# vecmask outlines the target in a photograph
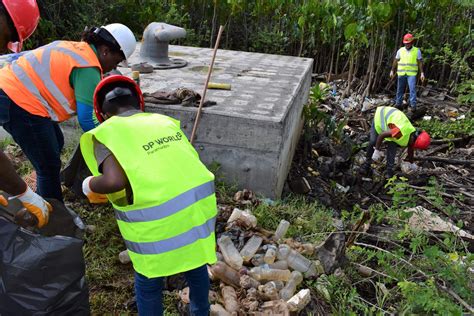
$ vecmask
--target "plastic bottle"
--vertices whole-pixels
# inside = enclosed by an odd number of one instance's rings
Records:
[[[119,260],[122,264],[126,264],[131,262],[131,259],[129,255],[128,250],[123,250],[125,251],[120,252],[118,256]]]
[[[259,281],[263,280],[274,281],[288,281],[291,275],[291,273],[289,270],[271,269],[267,267],[263,267],[259,266],[261,267],[255,267],[250,270],[249,273],[252,277]]]
[[[256,288],[258,288],[259,285],[261,285],[259,281],[255,280],[255,279],[248,275],[244,275],[240,276],[240,286],[245,289]]]
[[[269,282],[264,285],[260,285],[258,288],[259,293],[266,299],[269,300],[278,300],[279,298],[278,290],[276,287],[275,283]]]
[[[210,306],[210,315],[213,316],[231,316],[231,314],[227,311],[225,309],[222,305],[216,303]]]
[[[256,218],[249,210],[245,210],[243,211],[237,208],[235,208],[229,218],[227,222],[229,223],[234,221],[238,221],[248,228],[252,228],[256,227],[257,223],[257,219]]]
[[[224,235],[219,238],[217,242],[225,261],[229,266],[237,270],[241,268],[243,264],[243,260],[240,254],[234,245],[230,237],[226,235]]]
[[[273,238],[276,241],[278,241],[283,238],[286,233],[288,229],[290,224],[289,222],[285,220],[281,220],[276,230],[275,234]]]
[[[139,71],[132,71],[132,78],[136,83],[140,88],[140,75]]]
[[[280,297],[284,300],[286,301],[290,299],[294,294],[298,285],[303,281],[303,275],[298,271],[292,271],[290,279],[286,285],[280,292]]]
[[[300,311],[310,302],[311,298],[309,289],[304,289],[300,291],[295,295],[288,300],[287,303],[288,308],[291,312],[295,312]]]
[[[218,262],[209,268],[209,269],[211,273],[214,277],[219,279],[225,283],[236,287],[240,287],[240,277],[239,273],[230,267],[225,263],[220,261],[218,261]]]
[[[280,260],[270,264],[268,264],[269,268],[275,269],[279,269],[284,270],[288,269],[288,264],[286,260]]]
[[[226,286],[222,284],[220,285],[221,289],[221,293],[223,298],[224,304],[225,309],[232,314],[238,314],[236,313],[240,310],[240,306],[235,289],[231,286]]]
[[[257,235],[253,235],[247,242],[244,246],[240,252],[240,254],[245,262],[249,262],[258,250],[263,241],[263,238]]]
[[[288,266],[294,270],[296,270],[305,274],[305,277],[309,277],[318,275],[318,272],[313,262],[294,250],[287,245],[283,244],[279,246],[277,256],[279,260],[287,260]]]
[[[264,262],[267,264],[273,264],[275,261],[277,249],[274,245],[267,245],[267,250],[264,257]]]
[[[264,264],[264,254],[255,254],[251,260],[251,264],[256,267],[256,266],[260,266],[260,265]]]

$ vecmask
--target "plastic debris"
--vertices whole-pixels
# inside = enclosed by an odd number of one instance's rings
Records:
[[[293,312],[297,312],[302,310],[310,301],[311,300],[310,291],[309,289],[304,289],[300,291],[295,295],[288,300],[287,303],[289,311]]]

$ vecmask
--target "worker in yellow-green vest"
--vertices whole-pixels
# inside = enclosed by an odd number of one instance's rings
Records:
[[[164,115],[142,112],[144,101],[139,87],[128,77],[114,75],[101,80],[94,93],[94,107],[97,118],[104,123],[82,135],[80,143],[82,154],[93,175],[83,181],[83,192],[91,202],[102,202],[107,198],[113,205],[117,222],[135,270],[135,288],[139,315],[163,315],[162,296],[163,277],[183,272],[190,288],[190,310],[192,315],[208,315],[210,308],[208,297],[210,283],[206,265],[217,262],[215,244],[215,224],[217,208],[214,186],[214,176],[204,165],[181,129],[178,121]]]
[[[410,94],[409,103],[414,112],[416,109],[416,91],[417,73],[420,72],[420,77],[421,81],[425,80],[423,69],[421,50],[413,45],[414,38],[413,35],[408,33],[409,34],[404,35],[403,40],[404,47],[402,47],[397,51],[396,56],[393,62],[392,69],[390,73],[390,78],[394,77],[396,71],[398,79],[397,82],[397,90],[395,103],[397,108],[402,109],[403,96],[407,85],[408,84]]]
[[[382,143],[385,141],[387,144],[387,167],[386,172],[387,178],[391,178],[394,174],[394,168],[395,158],[398,146],[403,147],[408,147],[408,154],[407,159],[408,163],[404,164],[405,172],[413,172],[418,169],[417,165],[413,163],[414,155],[414,149],[423,150],[427,149],[430,144],[430,137],[427,132],[417,130],[411,123],[407,117],[402,111],[392,107],[383,106],[377,107],[371,129],[369,142],[366,154],[366,160],[362,168],[362,173],[369,176],[372,161],[380,161],[383,157],[381,150]]]

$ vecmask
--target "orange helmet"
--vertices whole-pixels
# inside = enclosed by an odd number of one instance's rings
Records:
[[[416,135],[415,143],[414,141],[413,148],[421,150],[424,150],[428,148],[430,144],[431,138],[430,140],[430,135],[425,131],[421,131],[423,132],[416,132],[415,137]]]
[[[36,0],[2,0],[3,4],[11,19],[13,23],[17,33],[18,37],[18,42],[12,42],[8,43],[8,48],[12,51],[16,53],[20,52],[22,48],[23,41],[30,37],[35,30],[39,22],[40,16],[39,9]]]
[[[144,100],[143,95],[141,90],[134,80],[128,77],[121,75],[110,75],[100,81],[96,88],[94,92],[93,100],[94,110],[98,121],[102,123],[105,119],[102,114],[102,104],[99,104],[98,95],[101,90],[106,86],[110,84],[117,83],[126,83],[130,88],[134,90],[138,97],[139,101],[140,110],[144,111]],[[110,93],[115,94],[113,95],[118,96],[114,89],[105,96],[106,99]],[[122,95],[127,95],[127,92],[128,91],[118,92]],[[128,95],[130,95],[130,92],[128,92]]]
[[[409,33],[408,33],[404,35],[403,40],[403,44],[407,44],[412,42],[414,39],[413,35]]]

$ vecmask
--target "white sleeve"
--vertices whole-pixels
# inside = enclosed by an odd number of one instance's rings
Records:
[[[398,50],[397,51],[395,58],[395,59],[400,60],[400,49]]]
[[[418,49],[417,56],[417,60],[422,60],[422,56],[421,51],[422,50]]]

